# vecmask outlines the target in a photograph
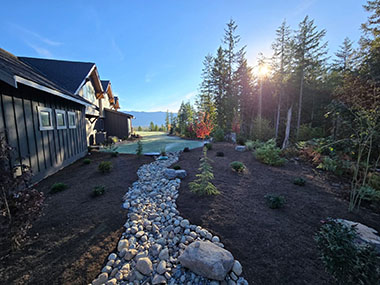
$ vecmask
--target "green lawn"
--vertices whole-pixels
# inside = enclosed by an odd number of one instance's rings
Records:
[[[200,141],[192,140],[185,140],[178,137],[173,136],[169,136],[164,132],[136,132],[143,137],[142,141],[143,145],[143,153],[160,152],[164,147],[166,151],[177,151],[182,150],[186,147],[189,147],[191,149],[200,147],[204,144]],[[135,153],[137,146],[137,142],[126,142],[118,145],[117,151],[120,153]]]

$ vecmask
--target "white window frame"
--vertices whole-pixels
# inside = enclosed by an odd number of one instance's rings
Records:
[[[51,130],[55,129],[54,128],[53,119],[53,110],[50,108],[46,107],[42,107],[38,106],[38,111],[39,123],[40,131]],[[48,112],[50,115],[50,126],[43,126],[42,123],[41,112]]]
[[[67,123],[66,112],[65,110],[55,109],[56,117],[56,125],[57,129],[67,129]],[[62,114],[64,119],[64,126],[59,126],[58,123],[58,114]]]
[[[77,122],[76,113],[71,111],[69,111],[67,112],[68,116],[68,127],[71,129],[75,129],[76,127]],[[74,125],[70,125],[70,116],[74,116],[75,122],[74,120]]]

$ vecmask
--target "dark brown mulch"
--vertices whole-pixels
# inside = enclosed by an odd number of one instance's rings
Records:
[[[313,169],[306,165],[302,164],[289,163],[282,167],[272,167],[262,164],[256,160],[250,152],[241,153],[234,150],[234,146],[226,143],[215,143],[212,150],[208,151],[208,156],[213,160],[212,164],[215,176],[214,183],[221,192],[219,196],[205,197],[199,197],[190,192],[187,184],[195,178],[201,155],[201,148],[182,154],[180,160],[177,164],[187,171],[188,175],[181,184],[180,193],[177,203],[181,214],[195,224],[201,225],[220,237],[225,246],[243,264],[243,274],[250,284],[330,284],[332,281],[319,260],[316,245],[313,237],[320,226],[320,220],[330,217],[343,218],[363,223],[380,231],[380,216],[363,208],[358,214],[348,213],[348,202],[335,195],[330,187],[329,183],[317,175]],[[287,202],[283,208],[274,210],[269,208],[265,202],[264,195],[270,193],[283,195]],[[229,163],[236,160],[241,161],[247,166],[247,173],[240,175],[230,169]],[[304,187],[293,185],[293,179],[299,176],[305,177],[308,181]],[[225,157],[216,157],[216,151],[224,151]]]
[[[42,217],[35,221],[29,233],[30,239],[21,249],[6,256],[6,251],[0,252],[1,263],[0,274],[0,284],[87,284],[93,280],[100,271],[107,256],[116,246],[117,242],[121,235],[126,218],[126,212],[122,208],[122,197],[133,182],[137,180],[137,169],[143,164],[151,162],[153,158],[145,157],[139,158],[135,155],[120,155],[111,159],[110,154],[94,152],[90,157],[92,161],[90,165],[83,165],[82,159],[40,182],[35,188],[45,193],[46,199]],[[58,181],[69,185],[69,189],[56,194],[49,194],[50,186]],[[113,169],[109,174],[101,174],[97,169],[99,163],[104,160],[112,161]],[[92,189],[98,185],[104,185],[106,189],[105,194],[95,198],[91,197]]]

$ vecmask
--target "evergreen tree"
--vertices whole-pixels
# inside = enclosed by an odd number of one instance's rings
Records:
[[[200,83],[199,93],[197,97],[196,104],[198,111],[209,115],[210,119],[214,122],[216,118],[216,114],[214,98],[215,85],[213,83],[212,71],[214,62],[214,58],[210,54],[205,57],[203,63],[204,67],[203,67],[201,76],[202,80],[201,85]]]
[[[196,174],[197,179],[194,181],[189,183],[189,187],[191,191],[197,194],[202,195],[213,195],[220,194],[220,193],[214,185],[210,182],[214,177],[212,170],[212,167],[207,156],[207,149],[208,148],[204,147],[203,152],[203,156],[200,160],[200,167],[198,170],[201,172],[198,174]]]
[[[239,56],[238,63],[238,67],[234,75],[235,89],[236,94],[238,101],[238,106],[237,110],[240,115],[240,130],[244,136],[248,137],[251,133],[252,129],[252,123],[254,119],[254,83],[253,79],[252,68],[248,65],[247,60],[245,56],[245,52],[241,52]]]
[[[150,122],[149,130],[152,131],[154,131],[155,126],[153,122]]]
[[[342,45],[341,45],[339,50],[335,53],[336,57],[336,59],[334,59],[334,67],[339,70],[344,70],[342,71],[350,70],[353,68],[354,64],[354,58],[355,54],[354,50],[352,46],[352,42],[347,36],[344,40]]]
[[[273,55],[272,60],[273,78],[275,93],[278,97],[277,106],[276,120],[275,127],[275,138],[279,137],[278,136],[282,106],[284,97],[286,96],[285,91],[286,84],[289,80],[292,73],[292,58],[293,53],[291,31],[285,20],[284,20],[281,25],[276,31],[276,39],[272,45]],[[286,103],[286,108],[290,107]],[[287,103],[289,102],[289,100],[286,100]]]
[[[168,110],[166,111],[165,124],[166,130],[169,131],[170,127],[169,110],[168,112]]]
[[[304,91],[305,79],[312,74],[315,69],[323,65],[326,59],[327,47],[327,42],[323,43],[323,37],[327,34],[325,30],[318,31],[313,19],[311,21],[307,15],[299,25],[299,27],[295,37],[295,59],[299,76],[299,96],[298,100],[297,123],[297,137],[298,137],[301,119]]]

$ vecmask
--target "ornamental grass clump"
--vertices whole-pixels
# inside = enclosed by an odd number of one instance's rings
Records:
[[[56,193],[66,190],[68,187],[69,186],[64,183],[59,182],[54,184],[53,184],[50,189],[50,193]]]
[[[83,164],[87,165],[91,163],[91,159],[87,158],[86,158],[84,159],[83,160]]]
[[[239,173],[243,173],[246,168],[246,167],[242,162],[238,161],[234,161],[230,163],[230,167],[235,171]]]
[[[210,182],[214,177],[212,169],[212,166],[210,165],[210,161],[207,156],[207,149],[205,146],[203,149],[203,156],[200,160],[200,167],[198,170],[201,172],[195,176],[198,178],[194,181],[189,183],[189,187],[192,192],[197,194],[200,195],[215,195],[220,194],[220,193],[216,187]]]
[[[111,171],[112,167],[112,163],[109,161],[103,161],[99,164],[98,169],[98,170],[104,174],[105,173],[109,173]]]
[[[329,219],[326,221],[321,221],[324,223],[316,234],[314,238],[317,244],[321,259],[327,272],[331,274],[337,284],[379,284],[380,276],[380,259],[374,247],[364,243],[356,243],[357,238],[357,233],[355,227],[350,227],[339,222],[333,219]]]
[[[255,154],[256,158],[261,162],[272,166],[282,166],[286,161],[284,158],[280,157],[281,149],[276,146],[276,143],[274,139],[270,139],[265,143],[261,146],[256,149]]]

